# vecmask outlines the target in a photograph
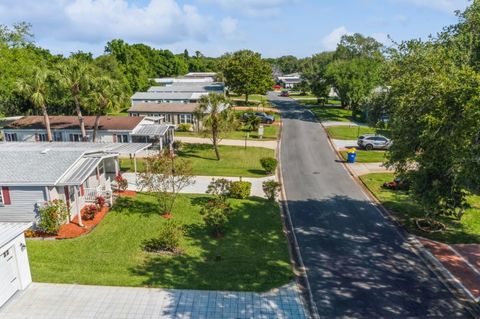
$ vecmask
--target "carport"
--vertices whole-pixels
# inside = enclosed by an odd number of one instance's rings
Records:
[[[10,223],[0,222],[0,307],[6,303],[18,290],[24,290],[32,281],[31,276],[25,240],[24,233],[31,225],[30,223]]]

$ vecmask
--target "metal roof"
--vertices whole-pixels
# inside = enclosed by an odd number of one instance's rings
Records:
[[[151,143],[104,143],[82,142],[4,142],[0,144],[0,159],[3,152],[41,152],[46,150],[55,151],[70,152],[77,151],[81,153],[88,153],[103,152],[118,153],[121,155],[126,155],[135,153],[151,146]]]
[[[24,232],[26,230],[31,227],[32,223],[16,223],[4,222],[0,222],[0,247],[1,247],[8,243]]]
[[[183,83],[174,83],[169,86],[153,86],[148,89],[147,92],[154,93],[180,93],[180,92],[184,93],[189,92],[193,93],[212,92],[217,92],[221,93],[224,91],[225,87],[223,83],[216,82],[214,83]]]
[[[168,129],[172,127],[172,125],[164,124],[147,124],[145,125],[141,125],[131,133],[131,135],[142,136],[163,136],[168,130]]]
[[[58,182],[57,185],[80,185],[91,175],[98,165],[103,158],[101,155],[97,157],[84,157],[78,160],[73,167],[70,168],[65,175],[64,174]]]
[[[146,92],[137,92],[130,98],[133,100],[190,100],[192,96],[192,92],[184,92],[168,93]]]
[[[108,151],[117,153],[121,155],[124,155],[135,154],[146,149],[152,145],[151,143],[115,143],[117,144],[112,144]]]

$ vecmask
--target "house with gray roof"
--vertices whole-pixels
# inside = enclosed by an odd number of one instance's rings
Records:
[[[112,200],[112,187],[115,177],[119,171],[119,164],[118,159],[120,155],[135,154],[149,147],[151,144],[133,143],[129,144],[52,142],[48,143],[37,142],[5,142],[0,144],[0,222],[33,222],[38,221],[38,209],[47,202],[53,200],[62,200],[66,202],[70,212],[70,220],[78,215],[86,204],[95,202],[97,196],[103,196],[108,200]]]

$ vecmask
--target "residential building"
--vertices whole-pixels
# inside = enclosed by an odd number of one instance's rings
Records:
[[[204,83],[215,82],[218,73],[212,72],[192,72],[182,76],[174,78],[173,77],[157,78],[153,79],[156,83],[160,85],[165,86],[182,83],[186,84],[199,83]]]
[[[127,111],[130,116],[134,117],[141,116],[160,117],[164,119],[164,121],[175,125],[189,123],[187,124],[192,124],[192,128],[197,128],[201,124],[196,118],[194,113],[199,104],[195,103],[140,103],[134,105]]]
[[[296,85],[302,82],[302,79],[300,74],[298,73],[293,73],[295,74],[290,74],[282,76],[278,76],[277,79],[278,82],[282,84],[284,88],[291,89],[295,87],[295,85]]]
[[[209,93],[211,92],[219,94],[224,94],[225,88],[224,83],[218,82],[212,83],[175,83],[169,86],[153,86],[148,89],[147,92],[154,93],[201,93],[205,92]]]
[[[203,96],[208,94],[208,92],[177,92],[173,93],[155,92],[136,92],[131,98],[132,106],[141,103],[196,103]]]
[[[173,142],[174,125],[160,123],[159,119],[145,117],[141,116],[137,117],[115,116],[101,116],[97,136],[95,142],[108,143],[130,143],[134,142],[147,143],[151,143],[160,148]],[[43,142],[47,141],[47,134],[43,116],[25,116],[5,126],[3,130],[5,141],[10,142]],[[82,142],[82,136],[78,119],[76,116],[50,116],[50,123],[53,141],[58,142]],[[95,116],[85,116],[84,119],[88,138],[87,142],[92,142],[95,119]]]
[[[96,196],[103,196],[111,200],[112,192],[112,183],[119,170],[119,156],[135,154],[148,148],[152,144],[132,143],[128,144],[106,143],[83,143],[55,142],[47,143],[25,142],[5,142],[0,144],[0,222],[38,222],[38,210],[45,202],[57,199],[65,201],[69,209],[71,220],[77,215],[87,203],[94,203]]]

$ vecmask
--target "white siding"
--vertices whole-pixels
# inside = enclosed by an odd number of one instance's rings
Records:
[[[9,192],[11,201],[11,205],[0,206],[0,222],[29,222],[35,220],[37,213],[35,209],[35,204],[46,201],[47,199],[45,193],[45,187],[13,187],[9,187]]]

